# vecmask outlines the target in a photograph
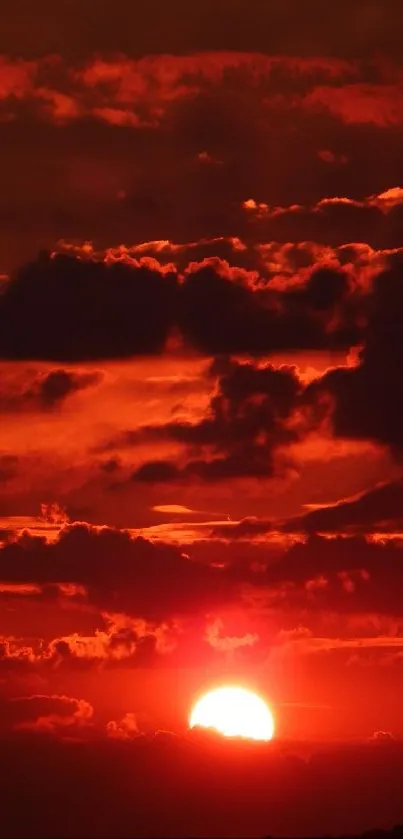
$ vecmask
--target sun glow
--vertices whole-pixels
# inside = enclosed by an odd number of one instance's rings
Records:
[[[268,741],[272,739],[274,732],[274,719],[268,707],[262,698],[250,691],[239,687],[223,687],[208,692],[198,700],[191,713],[189,721],[190,728],[197,726],[214,729],[223,735],[229,737],[241,737],[256,740]]]

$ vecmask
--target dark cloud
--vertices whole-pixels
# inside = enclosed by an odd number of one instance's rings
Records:
[[[402,612],[399,593],[402,583],[402,561],[403,551],[401,545],[392,542],[380,543],[369,542],[363,537],[341,537],[329,539],[315,534],[309,536],[307,541],[294,544],[286,551],[281,559],[267,568],[266,579],[270,585],[280,585],[278,605],[286,594],[289,605],[299,609],[336,610],[346,613],[351,612],[381,613],[399,617]]]
[[[55,543],[47,543],[41,538],[24,534],[15,543],[5,545],[0,556],[0,579],[4,582],[31,582],[45,586],[52,583],[74,583],[85,587],[89,602],[104,610],[127,612],[135,616],[157,620],[203,610],[230,597],[231,589],[219,569],[204,567],[190,561],[177,548],[153,543],[141,538],[132,538],[128,533],[107,528],[96,529],[86,525],[76,524],[63,529]]]
[[[98,384],[102,378],[101,374],[94,373],[80,374],[70,373],[64,370],[55,370],[48,374],[38,383],[37,392],[37,397],[44,407],[53,407],[61,402],[73,393],[91,386]]]
[[[61,695],[33,695],[0,699],[1,711],[1,730],[3,735],[11,729],[18,730],[28,730],[46,733],[63,734],[71,734],[83,727],[90,725],[93,714],[93,708],[86,700]]]
[[[90,1],[85,21],[80,20],[80,4],[75,0],[68,9],[62,8],[58,17],[50,0],[39,0],[35,15],[27,0],[18,0],[6,22],[0,44],[2,51],[36,58],[39,54],[60,52],[69,58],[86,58],[90,53],[106,51],[114,53],[126,52],[135,56],[156,53],[185,53],[190,51],[215,49],[230,50],[253,50],[292,55],[348,55],[370,57],[381,49],[400,57],[397,33],[400,23],[400,5],[391,0],[384,6],[377,0],[360,0],[353,6],[344,0],[324,18],[319,0],[308,0],[303,9],[291,0],[276,0],[269,5],[254,0],[250,6],[244,0],[224,1],[218,13],[213,2],[197,4],[190,10],[184,0],[176,0],[157,17],[158,3],[142,6],[136,15],[123,0],[114,3],[104,0],[99,4]],[[135,28],[138,35],[134,43],[129,33]],[[182,23],[179,31],[173,22],[178,20]],[[25,26],[20,26],[21,19],[27,22]],[[250,21],[245,29],[245,19]]]
[[[328,55],[372,58],[379,50],[400,58],[398,31],[401,19],[401,5],[391,0],[384,6],[377,0],[360,0],[353,6],[344,0],[324,18],[319,0],[308,0],[303,9],[292,0],[273,0],[270,6],[255,0],[250,5],[244,0],[224,0],[218,14],[212,0],[205,4],[198,3],[190,10],[184,0],[174,0],[169,8],[164,8],[156,24],[158,2],[143,6],[136,15],[125,0],[104,0],[99,4],[90,1],[85,21],[80,21],[78,0],[73,0],[69,12],[63,7],[58,17],[50,0],[39,0],[35,14],[27,0],[18,0],[5,21],[0,47],[3,52],[35,58],[39,55],[60,53],[71,60],[86,58],[93,53],[106,51],[113,54],[125,52],[133,56],[152,54],[183,54],[214,49],[256,51],[285,55]],[[136,26],[137,36],[134,42],[129,34]],[[175,25],[177,19],[183,22],[179,32]],[[19,26],[22,19],[27,23],[23,27]]]
[[[400,247],[399,227],[401,214],[401,205],[389,207],[380,201],[378,205],[374,202],[356,202],[341,198],[325,199],[310,206],[298,205],[291,207],[285,207],[276,212],[249,209],[250,226],[260,241],[297,242],[318,242],[336,248],[348,243],[364,242],[376,249]]]
[[[175,464],[169,461],[150,461],[141,465],[132,476],[134,480],[146,483],[155,483],[178,480],[182,474]]]
[[[373,824],[392,825],[402,820],[400,785],[403,760],[401,744],[397,742],[394,748],[362,744],[314,747],[304,743],[277,746],[223,742],[214,737],[191,735],[185,738],[162,733],[149,740],[143,737],[126,740],[112,739],[83,743],[66,742],[24,735],[2,743],[3,760],[7,766],[2,785],[2,824],[6,836],[48,837],[52,836],[87,837],[165,835],[184,837],[198,833],[210,837],[218,835],[312,835],[354,833],[368,828]],[[380,832],[379,839],[393,835]],[[66,790],[71,806],[66,808]],[[233,796],[238,787],[243,793]]]
[[[400,253],[374,252],[366,246],[353,245],[327,253],[314,244],[280,246],[273,243],[260,247],[260,261],[266,264],[266,277],[216,259],[190,263],[184,277],[171,262],[164,267],[153,259],[138,252],[115,254],[110,258],[84,253],[43,255],[17,273],[4,287],[0,302],[0,356],[7,359],[42,359],[72,361],[162,353],[171,334],[178,334],[193,347],[208,355],[233,353],[253,355],[302,349],[331,350],[346,349],[366,341],[377,345],[366,353],[366,366],[376,367],[374,356],[380,343],[380,331],[390,316],[390,306],[396,321],[400,298],[399,283],[402,261]],[[34,393],[25,396],[44,404],[60,401],[70,392],[97,382],[61,370],[56,370],[32,385]]]
[[[312,835],[360,830],[403,818],[398,786],[402,765],[396,709],[402,657],[402,542],[392,534],[401,528],[403,249],[403,65],[401,55],[402,8],[398,0],[341,0],[324,11],[323,0],[235,0],[132,4],[123,0],[55,5],[51,0],[15,0],[0,27],[0,184],[0,332],[2,440],[1,448],[0,663],[0,731],[4,770],[0,805],[5,836],[192,835]],[[157,689],[165,669],[174,675],[186,705],[185,679],[231,660],[235,668],[261,668],[272,687],[286,681],[287,655],[291,661],[291,695],[311,689],[315,703],[328,688],[333,704],[346,691],[345,708],[333,708],[334,732],[367,727],[365,747],[317,751],[302,759],[276,743],[262,750],[201,735],[141,737],[142,712],[123,697],[156,692],[163,713],[173,697]],[[113,528],[67,523],[65,511],[95,521],[148,527],[154,542]],[[104,379],[88,361],[109,360]],[[33,517],[44,499],[56,499],[60,505],[42,505],[42,521]],[[19,530],[27,523],[50,540]],[[181,371],[200,364],[197,380]],[[119,707],[111,708],[113,690],[121,694]],[[301,708],[297,732],[305,732]]]
[[[375,506],[378,491],[380,506],[387,505],[388,488],[384,488],[357,501],[357,510],[347,505],[343,516],[343,504],[336,527],[336,507],[330,508],[328,529],[339,530],[345,534],[330,538],[317,533],[320,527],[305,527],[304,517],[283,524],[284,530],[306,530],[309,534],[278,550],[269,542],[253,545],[253,539],[266,535],[269,539],[278,526],[274,522],[246,519],[230,527],[216,527],[211,532],[213,552],[219,554],[227,568],[228,577],[242,584],[251,584],[256,592],[257,603],[262,596],[277,611],[281,622],[289,609],[293,621],[309,622],[314,613],[325,615],[336,610],[345,615],[358,613],[379,614],[400,618],[402,609],[399,593],[402,585],[403,549],[400,539],[370,540],[363,535],[347,535],[351,518],[360,521],[361,531],[372,530],[371,513]],[[218,547],[215,538],[229,540],[229,545]],[[398,484],[395,488],[391,485],[391,506],[394,492],[397,505]],[[391,637],[397,633],[396,626],[390,630]]]
[[[22,642],[16,646],[4,638],[2,655],[5,664],[16,668],[34,664],[42,659],[50,665],[84,666],[109,661],[116,664],[124,661],[131,666],[140,666],[141,662],[151,662],[160,649],[156,627],[160,622],[206,614],[240,600],[245,585],[251,586],[281,612],[284,607],[284,595],[291,610],[320,609],[401,615],[402,545],[389,540],[385,543],[371,542],[360,536],[328,539],[314,534],[280,552],[261,546],[258,553],[245,547],[238,554],[216,546],[207,553],[207,562],[197,561],[197,551],[189,547],[190,559],[176,548],[131,537],[125,533],[104,528],[100,530],[84,525],[74,525],[64,529],[53,544],[25,534],[13,543],[6,543],[1,552],[0,583],[39,586],[39,595],[34,591],[32,596],[50,599],[63,597],[60,584],[79,587],[77,604],[83,603],[107,613],[119,613],[153,622],[148,628],[129,619],[103,624],[95,638],[66,637],[55,639],[49,649],[37,652]],[[28,596],[29,592],[16,590],[12,597]],[[211,554],[221,567],[210,567]],[[256,534],[249,529],[246,534],[251,538]]]
[[[251,540],[256,536],[267,534],[275,528],[276,524],[268,520],[260,519],[256,517],[247,517],[230,526],[230,528],[226,525],[218,525],[211,530],[211,535],[212,539],[217,538],[232,540]]]
[[[354,498],[345,500],[333,505],[325,506],[307,513],[286,523],[283,528],[288,531],[296,530],[310,532],[346,532],[350,531],[373,532],[400,530],[403,524],[402,506],[403,502],[403,482],[399,480],[383,484],[365,492]],[[260,532],[264,532],[264,523],[260,523]],[[256,531],[259,532],[259,522],[256,522]]]
[[[154,353],[163,348],[172,320],[172,300],[173,288],[170,279],[155,271],[140,268],[135,272],[124,264],[86,263],[63,256],[52,258],[46,256],[22,270],[6,289],[1,299],[0,312],[1,332],[0,353],[9,358],[69,359],[108,358],[140,353]],[[47,393],[55,383],[55,379],[48,381]]]
[[[360,355],[360,364],[351,368],[336,368],[329,371],[322,379],[307,390],[307,398],[315,401],[317,397],[327,393],[331,398],[331,414],[333,429],[336,436],[358,439],[368,439],[388,445],[396,451],[400,451],[403,443],[403,404],[400,396],[403,362],[403,346],[401,325],[403,314],[403,297],[402,266],[398,265],[392,269],[381,273],[376,277],[368,315],[368,323],[365,333],[365,343]]]
[[[400,107],[401,68],[378,57],[368,61],[304,57],[296,49],[294,58],[250,52],[193,52],[187,46],[186,55],[152,55],[137,61],[119,50],[120,56],[86,54],[85,59],[74,63],[57,56],[57,48],[39,62],[5,58],[0,64],[0,117],[2,121],[3,154],[0,169],[3,187],[0,202],[2,271],[34,257],[39,248],[52,248],[57,240],[94,241],[98,248],[160,240],[196,242],[207,237],[237,237],[266,242],[277,239],[281,242],[312,240],[328,245],[365,241],[377,248],[399,246],[399,212],[386,215],[374,205],[315,205],[323,198],[338,196],[362,200],[368,195],[381,193],[403,182],[401,153],[403,113]],[[242,203],[251,198],[273,209],[289,207],[287,212],[265,214],[259,219],[242,211]],[[27,134],[38,165],[32,166],[33,156],[24,153]],[[312,55],[323,55],[323,43]]]
[[[196,423],[173,422],[162,426],[146,427],[139,430],[137,439],[166,439],[185,444],[189,453],[188,461],[181,468],[170,462],[152,462],[141,465],[132,476],[135,481],[170,481],[196,478],[207,481],[217,481],[235,477],[271,477],[275,471],[275,453],[277,448],[296,439],[295,433],[289,426],[289,421],[296,404],[301,387],[295,368],[285,366],[276,368],[271,365],[256,367],[251,364],[241,364],[224,359],[213,364],[210,373],[219,372],[217,392],[212,396],[206,417]],[[127,439],[136,442],[136,435],[129,432]]]
[[[360,289],[341,269],[317,268],[309,274],[304,284],[274,292],[270,289],[260,293],[218,274],[211,267],[192,272],[180,289],[180,306],[185,301],[185,335],[205,352],[222,354],[224,360],[211,368],[218,376],[218,391],[211,399],[205,418],[195,423],[173,422],[125,433],[105,445],[106,449],[145,441],[168,440],[185,445],[185,462],[153,460],[136,468],[133,479],[146,482],[183,481],[198,478],[208,481],[236,477],[273,475],[275,470],[273,457],[278,450],[327,424],[336,437],[371,441],[389,446],[395,455],[401,450],[403,421],[399,398],[403,360],[403,345],[400,326],[403,314],[401,264],[397,260],[395,266],[374,276],[367,290]],[[225,362],[226,351],[251,352],[282,348],[322,346],[328,339],[348,348],[359,340],[362,345],[354,365],[332,368],[304,386],[293,368]]]
[[[49,372],[32,376],[27,373],[22,384],[17,374],[15,381],[8,379],[0,393],[0,411],[8,412],[31,411],[43,411],[55,409],[59,406],[69,397],[82,390],[95,386],[101,382],[103,377],[100,372],[74,372],[61,369],[56,369]]]
[[[236,274],[225,276],[209,267],[202,267],[189,274],[182,288],[180,325],[186,338],[201,351],[208,354],[231,353],[259,354],[276,350],[346,346],[358,340],[359,331],[354,326],[354,319],[351,320],[350,335],[343,334],[343,329],[326,329],[337,304],[343,302],[343,297],[347,297],[347,278],[343,273],[326,268],[313,272],[306,289],[299,294],[295,292],[277,293],[269,288],[253,291],[245,285],[236,282]],[[319,296],[318,287],[325,287],[326,291]]]

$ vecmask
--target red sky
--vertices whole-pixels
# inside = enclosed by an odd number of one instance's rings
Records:
[[[403,162],[403,66],[400,56],[402,9],[395,0],[370,0],[327,6],[317,0],[232,0],[131,4],[126,0],[60,4],[17,0],[0,17],[0,416],[0,747],[4,749],[3,836],[314,835],[392,826],[403,819],[397,780],[403,764],[403,471]],[[276,718],[276,741],[261,747],[191,734],[187,728],[190,707],[203,689],[236,681],[264,695]],[[72,790],[72,813],[65,815],[65,790]]]

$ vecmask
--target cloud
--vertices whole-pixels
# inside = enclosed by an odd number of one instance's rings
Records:
[[[46,253],[20,270],[5,284],[0,303],[0,356],[7,359],[42,359],[70,361],[113,358],[162,353],[172,338],[207,355],[226,354],[260,355],[278,351],[348,349],[365,341],[376,325],[374,310],[382,295],[385,318],[394,294],[398,305],[398,283],[393,291],[393,276],[399,277],[402,262],[400,250],[376,251],[363,243],[330,248],[309,242],[281,244],[275,240],[249,251],[257,266],[255,271],[233,265],[220,258],[207,257],[200,262],[189,261],[183,273],[175,266],[176,246],[167,244],[164,252],[173,258],[164,265],[138,248],[97,252],[90,248],[61,248],[61,252]],[[50,391],[59,385],[61,399],[70,391],[96,383],[62,369],[52,371],[46,379],[32,384],[34,393],[22,394],[22,398],[45,402],[55,398]],[[148,252],[160,255],[157,242],[147,244]],[[390,294],[383,293],[384,278],[389,277]],[[401,211],[400,192],[391,210]],[[340,200],[343,215],[349,205]]]
[[[205,51],[184,55],[168,54],[135,58],[122,54],[114,58],[98,56],[82,64],[67,63],[59,56],[50,56],[34,61],[15,60],[3,56],[0,66],[0,94],[8,115],[19,113],[14,103],[28,102],[36,107],[37,116],[43,119],[50,118],[58,124],[91,116],[112,124],[139,127],[155,126],[160,123],[167,109],[190,95],[194,97],[206,90],[227,85],[230,91],[235,80],[241,89],[248,86],[253,95],[265,97],[266,105],[273,97],[273,90],[290,108],[296,105],[308,111],[320,107],[348,123],[373,123],[387,126],[402,123],[402,114],[398,104],[402,81],[399,64],[387,78],[382,66],[374,64],[370,73],[364,61],[333,58],[295,57],[247,51]]]
[[[381,273],[375,278],[368,316],[368,323],[365,333],[365,343],[360,355],[359,364],[351,368],[336,368],[330,371],[319,381],[307,388],[307,397],[313,396],[313,402],[326,392],[331,397],[330,414],[334,434],[345,438],[366,439],[389,445],[393,450],[400,450],[403,442],[402,432],[403,418],[400,402],[395,396],[399,392],[403,357],[403,345],[400,326],[403,309],[402,278],[402,266],[398,265]]]
[[[303,542],[297,542],[287,549],[275,562],[271,562],[255,579],[256,591],[267,586],[266,594],[269,602],[281,609],[286,602],[291,610],[308,608],[326,612],[336,610],[345,613],[375,613],[393,616],[401,615],[401,606],[397,593],[401,584],[401,564],[402,548],[400,543],[388,542],[370,542],[362,537],[349,537],[327,538],[312,534]]]
[[[5,57],[0,65],[0,116],[3,136],[1,217],[2,273],[35,256],[40,248],[52,248],[58,239],[94,240],[96,247],[153,240],[193,241],[217,237],[289,242],[296,238],[336,245],[367,240],[375,248],[399,246],[399,213],[391,212],[387,219],[376,205],[365,202],[369,183],[372,193],[381,193],[402,182],[400,154],[402,117],[398,102],[403,78],[399,64],[380,60],[345,60],[338,57],[282,56],[249,51],[225,52],[216,50],[178,55],[163,54],[144,57],[104,54],[89,58],[92,51],[77,61],[56,56],[54,45],[51,56],[25,61]],[[249,198],[271,210],[259,219],[241,207]],[[344,208],[320,205],[321,200],[339,195],[351,200]],[[31,145],[40,164],[35,168],[23,149],[28,128]],[[271,211],[288,208],[284,214]]]
[[[260,519],[256,517],[246,517],[237,522],[218,524],[212,528],[210,535],[212,539],[217,538],[229,539],[252,540],[257,536],[269,534],[277,525],[273,522],[268,520]]]
[[[392,743],[396,741],[393,735],[390,731],[376,730],[372,736],[371,740],[376,743]]]
[[[200,511],[193,510],[182,505],[170,504],[165,505],[156,505],[153,509],[157,512],[165,513],[169,515],[180,515],[180,516],[189,514],[193,515],[198,513],[200,515]],[[203,514],[202,510],[201,514]]]
[[[390,651],[398,649],[400,653],[403,643],[403,637],[385,636],[362,636],[355,638],[337,638],[317,637],[308,629],[300,626],[297,630],[281,631],[276,639],[280,654],[307,655],[353,650],[359,653],[363,651],[382,651],[386,650],[389,656]],[[351,666],[352,659],[348,659]]]
[[[108,722],[106,728],[107,736],[112,739],[123,740],[130,740],[139,735],[139,730],[136,715],[132,712],[127,712],[120,721],[112,720]]]
[[[1,301],[0,318],[2,325],[2,347],[0,341],[0,353],[10,358],[86,359],[116,357],[139,353],[145,354],[160,351],[168,336],[173,288],[162,274],[141,268],[133,276],[133,271],[123,264],[85,263],[63,256],[41,259],[25,268],[6,289]],[[51,388],[51,379],[48,384],[48,393]]]
[[[2,735],[10,729],[17,731],[27,731],[47,733],[53,733],[61,736],[72,733],[92,724],[93,708],[86,700],[62,695],[33,695],[0,700],[2,708],[1,719]]]
[[[92,617],[91,623],[96,627],[90,634],[84,630],[61,634],[49,640],[50,631],[44,630],[45,637],[26,638],[7,635],[0,636],[0,669],[14,678],[20,674],[37,673],[47,680],[60,673],[64,679],[73,673],[84,675],[92,670],[99,674],[105,670],[118,669],[152,668],[160,665],[165,666],[168,659],[176,650],[183,628],[180,622],[171,619],[166,622],[152,622],[122,614],[97,613],[94,608],[88,612]],[[15,586],[13,592],[16,598],[39,593],[31,591],[33,587],[25,586],[25,591]],[[44,609],[52,603],[48,593],[52,586],[48,585],[44,599],[38,599]],[[63,608],[62,596],[55,603],[56,608]],[[83,626],[82,620],[75,620],[75,626]],[[57,621],[53,619],[52,626],[57,627]],[[67,592],[65,596],[73,596]]]
[[[104,616],[106,630],[97,630],[91,637],[76,633],[53,640],[38,658],[37,661],[58,669],[66,666],[79,668],[111,666],[140,667],[151,666],[158,658],[172,652],[176,648],[178,629],[175,623],[154,625],[140,619],[134,620],[124,615]]]
[[[69,10],[63,8],[59,18],[48,0],[41,0],[34,15],[27,0],[18,0],[8,20],[0,44],[1,51],[17,55],[37,56],[58,51],[71,62],[95,53],[107,52],[113,55],[125,51],[134,58],[149,54],[177,54],[181,57],[186,43],[189,53],[198,50],[205,52],[217,48],[228,51],[243,49],[249,51],[257,49],[277,55],[329,55],[339,57],[372,57],[380,51],[399,58],[399,41],[397,33],[400,21],[400,7],[392,3],[385,16],[383,6],[377,0],[352,6],[344,0],[337,8],[331,8],[325,20],[320,17],[321,4],[316,0],[310,0],[306,11],[296,6],[289,0],[283,3],[276,0],[269,6],[262,7],[254,0],[251,6],[251,22],[245,32],[243,26],[246,7],[244,0],[224,1],[223,13],[212,29],[210,11],[197,2],[195,10],[199,26],[194,26],[194,15],[188,13],[182,0],[173,0],[171,8],[162,10],[160,26],[156,27],[154,9],[146,7],[141,19],[121,1],[104,0],[101,19],[95,6],[88,9],[88,27],[78,29],[75,24],[81,7],[77,0],[73,0]],[[21,31],[20,19],[27,19],[27,31]],[[134,43],[130,35],[137,23],[137,38]],[[177,31],[174,20],[182,20],[181,33]],[[317,59],[313,63],[325,63],[325,59]]]
[[[324,505],[288,522],[284,526],[288,532],[293,530],[311,532],[367,532],[398,531],[402,528],[403,521],[402,517],[403,485],[402,480],[398,480],[380,485],[361,493],[355,497],[341,501],[333,505]],[[264,529],[264,523],[260,523],[262,533]],[[255,528],[259,533],[259,521]]]
[[[373,84],[362,82],[351,84],[346,87],[342,86],[338,89],[328,86],[319,86],[309,93],[305,101],[311,106],[318,105],[328,110],[347,123],[373,123],[378,126],[387,127],[403,124],[403,111],[401,106],[402,90],[402,80],[400,79],[394,83],[388,84]]]
[[[17,374],[13,382],[11,375],[8,377],[2,391],[0,391],[0,411],[6,412],[43,411],[53,410],[61,406],[65,400],[82,390],[96,386],[102,381],[103,375],[99,372],[75,372],[62,369],[54,369],[49,372],[36,374],[32,376],[25,374],[23,383]]]
[[[393,824],[402,821],[402,809],[399,788],[403,760],[401,744],[397,741],[393,750],[377,748],[371,743],[337,744],[286,743],[282,745],[233,742],[209,735],[178,737],[161,734],[151,739],[135,737],[128,741],[110,738],[82,743],[63,742],[20,734],[1,746],[8,769],[3,782],[3,823],[6,831],[25,836],[50,836],[62,818],[67,834],[85,836],[162,834],[191,835],[198,831],[207,836],[241,833],[245,835],[295,835],[299,830],[307,835],[355,833],[373,824]],[[218,786],[220,790],[220,808],[212,807],[213,795]],[[65,808],[66,789],[75,807]],[[154,807],[150,808],[150,789],[155,789]],[[234,797],[237,782],[244,793]],[[210,807],[200,807],[201,802],[210,801]],[[21,775],[27,782],[19,789]],[[18,808],[14,803],[18,788]],[[347,785],[346,777],[355,779]]]
[[[210,645],[215,649],[220,651],[229,652],[244,647],[250,647],[255,645],[259,640],[259,636],[255,633],[248,633],[242,636],[234,636],[224,635],[222,631],[224,628],[223,623],[220,619],[216,619],[207,625],[205,638]]]
[[[133,616],[157,621],[204,610],[208,606],[231,597],[231,588],[218,569],[209,568],[190,561],[176,548],[161,544],[154,544],[140,537],[131,537],[127,532],[106,528],[93,528],[83,523],[65,527],[54,542],[48,544],[44,539],[25,534],[11,544],[6,544],[0,553],[0,579],[4,582],[33,582],[44,587],[62,583],[72,583],[84,587],[89,602],[104,611],[123,612]]]
[[[190,455],[182,468],[169,461],[151,461],[142,465],[133,473],[132,480],[139,482],[157,482],[198,479],[206,481],[217,481],[239,477],[270,477],[276,472],[275,457],[276,448],[296,438],[289,423],[301,388],[295,368],[284,366],[276,368],[272,365],[257,366],[225,360],[212,365],[211,373],[218,373],[218,386],[210,401],[206,417],[195,423],[174,422],[159,426],[140,427],[137,435],[128,433],[128,439],[167,439],[186,445]]]
[[[0,558],[0,582],[7,588],[13,587],[13,598],[43,598],[43,602],[60,602],[66,595],[71,603],[99,610],[104,616],[94,634],[74,633],[61,635],[37,647],[28,639],[2,637],[2,655],[4,666],[15,668],[43,662],[46,667],[133,666],[149,665],[177,648],[185,621],[213,613],[209,636],[217,650],[228,642],[235,647],[256,642],[260,631],[246,626],[243,632],[230,631],[222,638],[220,610],[245,601],[244,608],[254,614],[254,597],[274,609],[280,620],[286,606],[294,617],[308,608],[314,616],[322,612],[400,614],[401,562],[402,546],[397,542],[370,542],[360,537],[330,539],[313,535],[280,551],[263,545],[258,553],[244,546],[238,554],[208,544],[207,561],[190,548],[191,556],[184,556],[178,548],[148,541],[106,528],[96,529],[82,524],[65,527],[54,542],[46,544],[42,538],[25,535],[3,547]]]
[[[269,79],[291,91],[296,89],[300,93],[314,84],[330,84],[330,88],[358,78],[359,70],[354,62],[326,59],[296,59],[243,52],[203,52],[184,56],[164,54],[144,57],[137,60],[124,55],[114,58],[97,57],[85,63],[85,67],[64,62],[60,56],[50,56],[34,61],[15,60],[3,56],[0,65],[0,96],[7,108],[6,114],[15,114],[15,98],[19,104],[24,100],[36,105],[37,115],[43,119],[51,118],[58,124],[91,116],[115,124],[126,124],[136,127],[158,124],[169,105],[190,95],[196,95],[208,85],[221,86],[232,73],[244,86],[247,82],[254,90],[265,80],[268,93],[270,89]],[[298,68],[298,83],[294,72]],[[323,88],[319,87],[318,98]]]

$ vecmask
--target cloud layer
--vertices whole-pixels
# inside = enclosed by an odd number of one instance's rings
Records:
[[[399,787],[403,722],[399,701],[403,658],[402,566],[403,170],[403,67],[400,54],[401,10],[396,2],[340,2],[324,11],[318,0],[249,1],[156,4],[134,9],[122,0],[57,8],[47,0],[15,0],[0,31],[0,182],[0,743],[4,765],[1,813],[7,835],[80,836],[337,834],[402,821]],[[265,696],[276,718],[277,741],[262,748],[186,730],[190,707],[205,689],[235,681]]]

